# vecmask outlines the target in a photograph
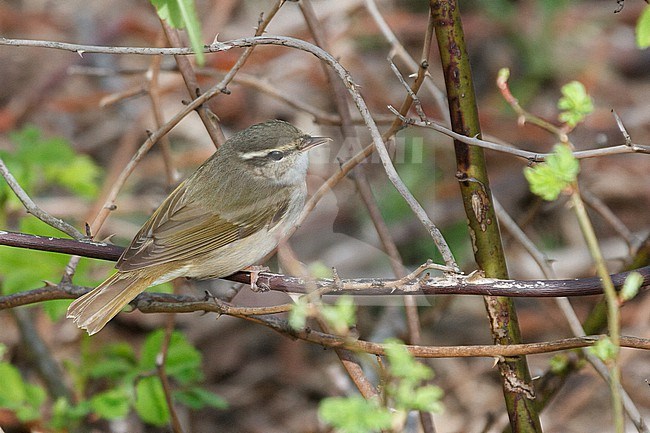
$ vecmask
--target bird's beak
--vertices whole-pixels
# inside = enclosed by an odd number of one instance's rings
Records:
[[[307,136],[302,140],[301,146],[300,144],[299,149],[301,152],[305,152],[325,143],[333,140],[329,137]]]

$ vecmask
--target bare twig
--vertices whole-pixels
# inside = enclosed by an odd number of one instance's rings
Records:
[[[582,198],[586,204],[594,210],[621,236],[628,246],[630,251],[641,242],[614,213],[600,198],[586,189],[582,188],[581,191]]]
[[[384,36],[391,46],[391,57],[395,55],[405,62],[412,73],[416,73],[419,68],[418,63],[413,59],[405,48],[404,48],[390,28],[388,24],[380,13],[374,0],[365,0],[366,8]],[[429,91],[433,97],[441,114],[445,120],[445,124],[450,125],[451,123],[446,97],[443,91],[439,89],[429,80],[424,80],[424,88]],[[423,52],[422,59],[428,59],[428,51],[426,43]]]
[[[428,128],[434,130],[466,144],[475,146],[523,158],[531,162],[543,162],[550,154],[532,152],[519,149],[514,147],[480,139],[476,137],[468,137],[457,133],[434,122],[423,122],[412,119],[402,115],[392,106],[387,107],[392,112],[406,124],[421,127]],[[631,146],[623,144],[596,149],[579,151],[573,151],[574,158],[582,159],[607,156],[630,153],[641,153],[650,154],[650,146],[635,145]]]
[[[162,57],[159,56],[154,58],[150,65],[147,75],[149,79],[148,91],[152,112],[157,130],[164,124],[164,120],[161,108],[161,99],[159,85],[159,80],[160,68]],[[168,136],[166,135],[161,138],[160,144],[167,178],[167,187],[175,186],[174,185],[178,179],[178,172],[175,170],[171,154],[171,144]],[[184,57],[182,58],[187,61]]]
[[[26,209],[26,211],[45,223],[77,240],[81,240],[87,237],[69,224],[62,220],[54,217],[37,206],[34,202],[19,184],[0,157],[0,173],[7,183]]]

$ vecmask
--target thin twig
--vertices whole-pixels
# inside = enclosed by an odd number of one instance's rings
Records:
[[[23,189],[5,164],[2,158],[0,158],[0,173],[7,183],[26,209],[26,211],[45,223],[77,240],[82,240],[87,237],[71,225],[60,219],[54,217],[40,208],[35,203]]]
[[[381,14],[374,0],[366,0],[365,4],[368,11],[384,36],[391,46],[391,55],[397,55],[408,67],[412,73],[416,73],[419,69],[419,65],[408,52],[399,41],[384,18]],[[443,117],[447,125],[451,124],[449,111],[445,94],[429,79],[424,81],[424,86],[432,95],[440,113]],[[429,45],[425,43],[423,49],[422,58],[428,61],[429,53]]]
[[[393,107],[389,105],[388,109],[392,112],[406,124],[431,129],[441,133],[466,144],[475,146],[507,154],[526,159],[530,162],[542,162],[551,154],[531,152],[523,150],[510,146],[484,140],[474,137],[468,137],[457,133],[445,127],[430,121],[426,123],[405,116],[401,114]],[[621,144],[602,148],[579,151],[573,151],[574,158],[582,159],[615,155],[630,153],[641,153],[650,154],[650,146],[645,146],[636,144],[632,146]]]
[[[630,251],[640,243],[640,241],[614,213],[599,197],[587,190],[581,187],[581,193],[583,201],[596,212],[621,236],[628,246]]]
[[[161,108],[161,99],[159,85],[159,80],[160,68],[162,57],[158,56],[153,58],[148,71],[146,75],[149,79],[148,92],[155,124],[158,130],[164,123],[164,119]],[[172,188],[178,179],[178,172],[175,170],[171,154],[171,144],[168,135],[161,137],[160,143],[167,179],[167,186]]]

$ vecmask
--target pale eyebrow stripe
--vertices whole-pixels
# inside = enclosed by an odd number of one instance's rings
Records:
[[[238,152],[239,156],[243,159],[247,160],[256,158],[260,157],[264,157],[268,155],[268,153],[276,150],[279,151],[287,151],[296,146],[292,143],[291,143],[275,148],[270,148],[266,149],[247,152]]]
[[[263,157],[267,155],[270,151],[271,150],[266,149],[264,150],[259,151],[243,152],[239,152],[239,156],[243,159],[247,159],[246,160],[255,158],[259,157]]]

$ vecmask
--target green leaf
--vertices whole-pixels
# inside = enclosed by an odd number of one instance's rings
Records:
[[[2,382],[3,388],[3,392],[0,392],[0,407],[5,407],[11,409],[15,409],[22,405],[25,402],[27,393],[25,388],[25,384],[18,369],[14,366],[7,362],[0,362],[0,379]]]
[[[125,342],[112,344],[106,347],[103,352],[103,356],[95,362],[91,362],[87,374],[93,378],[107,378],[118,379],[130,376],[135,376],[140,372],[136,370],[137,364],[135,354],[132,347]]]
[[[565,369],[569,366],[569,361],[566,355],[562,354],[558,354],[553,356],[549,362],[550,370],[554,373],[559,375],[567,370]]]
[[[626,278],[622,289],[619,295],[619,299],[622,301],[628,301],[636,296],[643,282],[643,278],[641,274],[637,272],[631,272]]]
[[[545,162],[524,169],[524,175],[529,183],[532,192],[546,200],[551,201],[557,199],[561,192],[577,179],[580,168],[578,160],[574,157],[570,149],[564,145],[559,144],[554,147],[553,153],[547,157]]]
[[[416,361],[414,357],[408,351],[406,347],[401,341],[394,339],[387,339],[385,343],[386,356],[389,363],[389,371],[390,375],[397,378],[406,379],[415,382],[431,379],[434,375],[433,370],[427,366],[421,363]]]
[[[391,427],[392,416],[389,410],[380,406],[376,403],[365,399],[359,396],[345,398],[339,397],[327,398],[321,401],[318,412],[319,417],[325,422],[336,428],[338,432],[345,433],[363,433],[376,432]]]
[[[636,27],[636,42],[638,47],[643,49],[650,47],[650,6],[646,6],[640,16],[637,22]]]
[[[593,346],[589,347],[589,351],[594,355],[603,361],[607,361],[615,359],[618,353],[618,347],[614,345],[609,336],[607,336],[602,338],[596,343]]]
[[[339,297],[333,305],[323,304],[321,307],[321,314],[322,316],[337,334],[342,335],[347,334],[350,327],[356,323],[356,307],[353,298],[347,294]]]
[[[559,115],[559,120],[567,124],[573,128],[584,119],[589,114],[593,111],[593,103],[591,98],[587,93],[583,84],[577,81],[573,81],[561,87],[562,96],[559,100],[557,105],[560,110],[564,110]]]
[[[159,378],[155,376],[150,376],[142,379],[137,383],[136,392],[135,408],[137,413],[144,422],[160,427],[168,424],[170,416],[168,407],[166,402],[162,385]]]
[[[153,6],[155,7],[160,18],[164,20],[171,26],[177,29],[186,29],[192,47],[196,55],[197,63],[202,66],[204,63],[205,56],[203,52],[203,45],[201,39],[201,30],[200,23],[196,10],[194,0],[150,0]]]
[[[28,126],[21,130],[15,131],[10,134],[10,139],[14,143],[15,151],[11,153],[7,152],[0,153],[6,160],[8,167],[21,186],[33,196],[41,191],[54,185],[63,187],[84,197],[93,197],[98,192],[98,184],[97,179],[100,173],[99,167],[86,155],[77,155],[71,146],[65,139],[58,137],[42,137],[40,130],[33,126]],[[13,193],[4,192],[12,197]]]
[[[224,409],[228,407],[227,401],[215,393],[199,387],[193,387],[188,390],[173,392],[174,400],[192,409],[197,410],[206,407],[211,407],[219,409]]]
[[[444,394],[443,390],[440,387],[432,385],[427,385],[415,389],[412,396],[412,402],[406,409],[430,412],[436,412],[438,413],[442,411],[443,407],[440,401]]]
[[[170,339],[165,366],[166,374],[184,384],[200,381],[202,377],[201,366],[202,360],[201,353],[188,342],[183,334],[175,330]],[[165,331],[159,330],[150,334],[145,341],[143,345],[140,363],[143,373],[156,369],[156,359],[161,349]]]
[[[299,329],[303,329],[306,325],[307,318],[309,317],[310,307],[309,303],[305,300],[303,298],[299,298],[295,304],[294,304],[289,312],[288,318],[288,322],[291,328],[298,330]]]
[[[14,411],[18,419],[24,422],[41,419],[41,412],[40,408],[46,398],[46,392],[42,387],[30,384],[24,381],[18,369],[14,366],[7,362],[0,362],[0,381],[2,381],[2,392],[0,392],[0,407],[6,408]]]
[[[89,400],[85,400],[76,405],[73,405],[66,399],[62,397],[56,400],[52,408],[52,416],[50,422],[50,427],[57,430],[66,431],[74,431],[75,429],[71,428],[71,424],[77,422],[86,416],[91,412]]]
[[[128,415],[130,408],[130,397],[126,389],[121,387],[113,389],[94,395],[90,401],[90,406],[93,412],[102,418],[110,420],[124,418]]]

